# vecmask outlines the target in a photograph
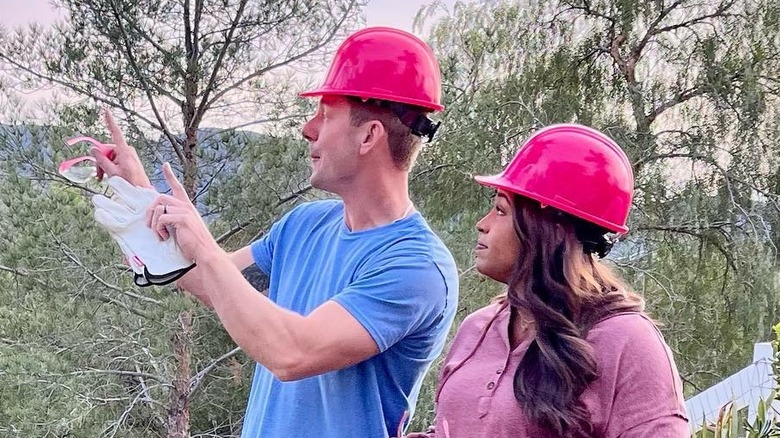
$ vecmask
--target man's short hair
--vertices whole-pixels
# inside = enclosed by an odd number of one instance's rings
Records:
[[[410,128],[403,124],[398,116],[390,109],[368,102],[364,102],[358,98],[351,98],[350,120],[353,126],[358,126],[369,121],[376,120],[382,124],[388,135],[388,142],[391,155],[394,165],[400,170],[410,170],[420,150],[422,141],[421,137],[412,134]],[[412,110],[423,112],[422,109],[406,105]]]

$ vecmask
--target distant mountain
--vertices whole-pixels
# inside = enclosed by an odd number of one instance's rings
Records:
[[[238,130],[230,132],[216,128],[203,128],[198,131],[199,155],[198,165],[200,177],[198,181],[196,193],[202,193],[215,178],[226,177],[237,172],[240,163],[233,154],[242,144],[262,142],[267,136],[251,131]],[[51,166],[53,171],[59,163],[54,163],[52,158],[55,154],[55,148],[67,148],[64,142],[53,141],[56,136],[52,127],[30,124],[14,125],[0,124],[0,161],[7,161],[11,153],[29,151],[43,154],[37,158],[44,160],[44,166]],[[167,161],[171,164],[177,174],[181,176],[181,165],[168,138],[162,136],[156,140],[151,140],[145,145],[136,145],[140,155],[153,164],[150,177],[156,189],[161,192],[168,192],[169,188],[162,174],[162,164]],[[71,154],[64,154],[75,156],[88,153],[88,147],[75,148]],[[206,212],[200,196],[196,204],[200,212]],[[184,134],[177,134],[177,138],[184,139]],[[25,172],[24,168],[19,171]]]
[[[238,131],[226,132],[222,129],[212,128],[203,128],[198,131],[197,138],[199,149],[198,165],[199,177],[196,193],[200,193],[205,187],[217,174],[224,175],[234,174],[238,169],[240,163],[234,155],[240,145],[250,143],[260,143],[268,136],[250,131]],[[168,191],[167,185],[162,174],[162,164],[167,161],[172,165],[177,175],[181,175],[182,171],[180,162],[169,139],[164,136],[150,144],[155,153],[141,147],[139,153],[144,154],[149,161],[155,164],[151,171],[150,178],[158,191]],[[178,134],[177,139],[184,140],[184,134]]]

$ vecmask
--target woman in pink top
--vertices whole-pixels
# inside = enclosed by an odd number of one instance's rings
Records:
[[[506,295],[467,317],[456,334],[442,369],[438,383],[436,424],[428,433],[412,433],[408,438],[525,437],[681,438],[689,436],[679,376],[671,353],[652,320],[643,311],[644,301],[624,284],[601,260],[609,251],[613,242],[607,234],[624,234],[633,192],[633,176],[629,161],[619,146],[604,134],[581,125],[552,125],[532,135],[500,175],[476,178],[479,183],[497,189],[492,210],[477,224],[476,266],[480,273],[509,286]]]

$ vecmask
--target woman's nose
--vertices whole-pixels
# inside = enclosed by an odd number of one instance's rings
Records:
[[[484,225],[484,218],[481,218],[476,224],[476,228],[479,233],[486,233],[486,231]]]

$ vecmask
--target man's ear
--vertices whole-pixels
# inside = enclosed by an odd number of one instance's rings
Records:
[[[359,130],[359,136],[360,144],[359,153],[363,155],[367,154],[384,139],[387,135],[384,125],[379,120],[371,120],[364,123]]]

